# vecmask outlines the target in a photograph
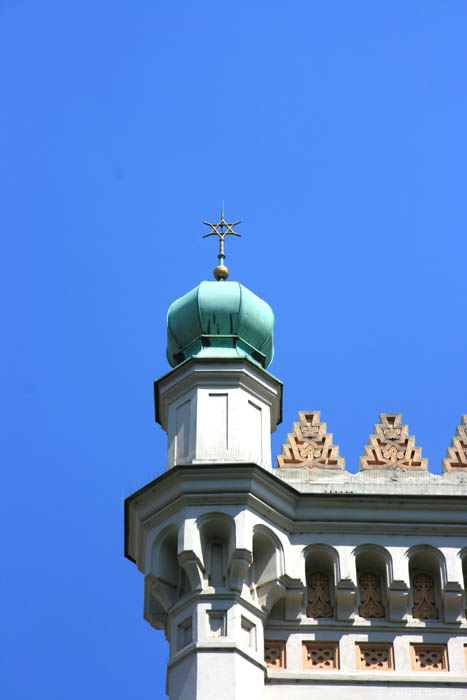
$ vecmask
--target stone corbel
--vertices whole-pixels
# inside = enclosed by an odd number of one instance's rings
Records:
[[[246,549],[236,549],[233,553],[230,562],[230,589],[241,592],[250,566],[252,562],[252,552]]]
[[[396,622],[397,621],[403,621],[407,613],[407,609],[409,600],[409,590],[405,581],[399,580],[394,580],[388,590],[389,616],[390,621]]]
[[[184,550],[178,554],[178,561],[180,565],[184,570],[188,577],[192,591],[201,590],[203,587],[203,573],[204,569],[200,560],[193,550]]]
[[[354,618],[354,613],[356,601],[356,592],[357,590],[355,584],[349,579],[341,579],[337,584],[335,588],[336,608],[336,616],[338,620],[345,620]]]
[[[159,602],[166,613],[178,599],[177,590],[168,584],[158,579],[155,579],[151,587],[151,596],[159,601]]]
[[[303,604],[304,592],[304,587],[301,579],[292,578],[287,575],[284,575],[256,588],[256,592],[259,604],[269,613],[274,605],[283,597],[285,601],[285,619],[290,621],[297,619],[301,612]]]
[[[461,586],[458,582],[453,581],[451,582],[447,582],[442,592],[444,615],[445,622],[460,622],[460,619],[462,608],[463,595]]]
[[[143,616],[153,628],[165,631],[166,638],[168,633],[168,616],[167,611],[161,601],[159,595],[163,589],[158,581],[152,576],[148,575],[145,579],[144,610]]]
[[[285,619],[289,621],[296,620],[300,615],[302,611],[305,590],[303,583],[300,578],[292,578],[287,575],[280,576],[280,581],[286,586],[285,607]]]
[[[264,584],[257,586],[255,590],[258,603],[269,614],[276,602],[285,596],[286,592],[285,586],[276,577],[275,579]]]

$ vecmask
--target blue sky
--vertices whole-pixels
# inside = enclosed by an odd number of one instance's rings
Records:
[[[276,357],[269,370],[284,382],[284,421],[272,438],[276,455],[298,410],[320,410],[352,471],[380,413],[400,411],[436,473],[462,413],[467,413],[466,331],[467,6],[457,1],[188,2],[3,0],[0,4],[0,111],[3,340],[1,348],[4,550],[2,560],[2,680],[8,700],[136,697],[140,692],[164,699],[167,644],[142,618],[143,578],[123,556],[123,498],[164,471],[166,438],[153,419],[152,381],[165,373],[165,314],[172,301],[212,274],[217,248],[200,221],[217,219],[223,198],[227,219],[242,219],[242,238],[227,241],[230,274],[268,301],[276,313]]]

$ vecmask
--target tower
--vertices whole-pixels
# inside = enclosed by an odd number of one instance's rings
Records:
[[[303,700],[318,694],[326,700],[339,697],[372,698],[401,697],[410,693],[410,698],[463,697],[467,695],[466,653],[467,635],[465,579],[467,572],[467,417],[463,417],[439,476],[429,473],[427,462],[399,414],[382,414],[364,450],[356,475],[346,471],[345,461],[318,411],[300,411],[273,470],[269,437],[281,421],[282,383],[267,371],[273,357],[273,314],[268,304],[237,282],[229,282],[224,247],[225,235],[238,235],[221,213],[221,221],[207,235],[218,235],[220,246],[214,282],[203,282],[172,304],[167,317],[167,356],[172,369],[155,383],[156,419],[167,433],[167,472],[125,501],[125,552],[144,575],[144,617],[155,629],[164,630],[170,647],[166,692],[171,700]]]

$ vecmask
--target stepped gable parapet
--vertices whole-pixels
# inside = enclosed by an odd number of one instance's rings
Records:
[[[421,457],[422,447],[415,447],[415,436],[408,435],[408,425],[401,424],[402,414],[380,414],[380,423],[375,425],[374,432],[369,438],[368,444],[364,449],[364,455],[360,458],[359,471],[370,470],[399,469],[411,471],[428,471],[428,460]]]
[[[323,469],[344,470],[345,466],[345,459],[339,455],[339,445],[333,445],[333,435],[327,432],[326,423],[320,421],[320,411],[299,411],[298,416],[300,421],[293,423],[293,433],[287,435],[287,443],[282,446],[282,453],[277,458],[278,468],[303,467]]]
[[[456,435],[452,438],[451,447],[446,450],[446,457],[442,462],[442,472],[467,472],[467,414],[461,415],[461,422],[456,431]]]

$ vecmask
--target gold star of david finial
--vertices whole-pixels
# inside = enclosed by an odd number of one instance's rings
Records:
[[[233,230],[233,227],[241,223],[241,220],[230,224],[225,221],[224,214],[224,201],[222,207],[220,220],[216,225],[203,220],[203,224],[209,226],[212,230],[202,237],[205,238],[216,234],[219,238],[219,254],[218,252],[219,265],[214,270],[214,276],[217,281],[222,281],[227,279],[229,273],[228,269],[224,264],[225,259],[224,244],[225,236],[230,235],[241,237],[241,235]]]

